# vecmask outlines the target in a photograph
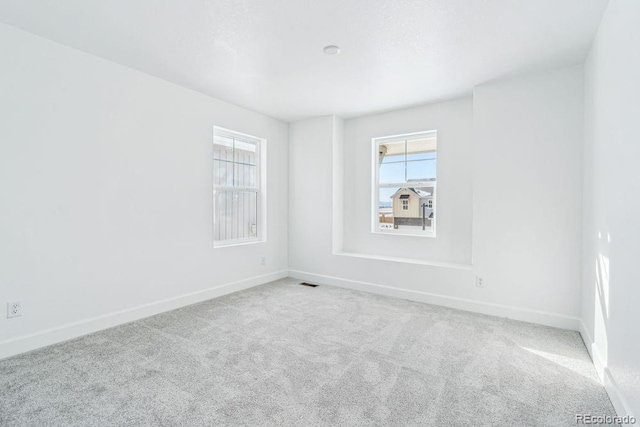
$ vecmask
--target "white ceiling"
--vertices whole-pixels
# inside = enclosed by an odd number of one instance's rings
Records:
[[[226,101],[288,121],[311,116],[334,114],[346,117],[426,103],[470,93],[473,86],[500,77],[522,72],[574,64],[583,61],[606,5],[605,0],[195,0],[0,0],[0,21]],[[323,55],[322,48],[329,44],[339,45],[343,51],[337,56]]]

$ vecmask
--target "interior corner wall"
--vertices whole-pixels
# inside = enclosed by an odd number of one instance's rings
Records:
[[[640,114],[640,51],[637,44],[640,39],[640,2],[629,0],[616,0],[609,3],[585,65],[585,116],[583,260],[582,300],[583,337],[619,415],[633,415],[640,417],[640,312],[640,272],[638,265],[640,234],[640,181],[639,177],[640,150],[637,125]]]
[[[333,252],[337,252],[341,251],[344,245],[344,217],[345,213],[344,206],[344,176],[345,172],[344,147],[344,119],[333,116],[333,145],[332,152],[333,156],[332,163],[333,169],[332,212],[333,219],[332,222],[332,248]]]
[[[289,127],[289,174],[290,178],[289,189],[289,265],[301,270],[309,271],[314,270],[316,265],[324,265],[329,263],[333,249],[333,170],[333,148],[335,132],[335,121],[333,116],[325,116],[291,123]]]
[[[0,357],[9,355],[203,299],[286,276],[287,270],[288,124],[209,97],[119,65],[7,26],[0,25],[0,207],[0,303],[22,300],[24,316],[10,319],[0,317]],[[212,131],[214,124],[267,139],[268,242],[213,249],[212,208]],[[267,257],[267,265],[261,265],[261,256]]]
[[[584,105],[582,64],[557,70],[537,73],[493,82],[476,87],[474,91],[474,191],[473,264],[478,274],[483,276],[487,293],[506,304],[578,317],[580,313],[580,287],[583,117]]]
[[[330,116],[290,124],[290,189],[289,258],[290,274],[296,278],[372,292],[571,329],[579,329],[580,260],[581,160],[583,97],[583,67],[576,66],[550,72],[539,73],[482,85],[474,90],[472,147],[473,205],[472,261],[469,265],[390,257],[385,254],[357,254],[335,250],[332,241],[335,200],[332,193],[339,155],[332,152],[339,145],[334,142],[335,123]],[[361,175],[355,182],[364,183],[363,193],[370,194],[370,174],[365,168],[354,172]],[[440,116],[451,104],[432,104],[424,110]],[[344,152],[348,153],[354,140],[348,138],[349,120],[345,124]],[[485,288],[478,288],[475,284],[476,273],[485,277]],[[344,158],[345,182],[353,164]],[[344,193],[345,200],[354,190],[347,187]],[[370,161],[370,153],[366,152],[366,162]],[[344,228],[352,226],[345,220]],[[369,221],[369,211],[363,221]]]

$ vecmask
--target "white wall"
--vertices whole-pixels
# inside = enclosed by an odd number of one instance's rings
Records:
[[[640,2],[632,0],[616,0],[609,3],[586,63],[586,96],[584,170],[583,299],[582,313],[584,322],[583,335],[619,415],[632,414],[640,417],[640,272],[638,265],[640,234],[640,149],[637,126],[640,115],[640,50],[637,45],[640,38]]]
[[[333,245],[332,239],[334,226],[332,206],[333,202],[333,184],[334,168],[333,149],[335,129],[335,121],[333,117],[327,116],[293,123],[289,127],[289,246],[289,260],[289,264],[305,269],[324,264],[330,261]]]
[[[507,304],[576,316],[580,313],[580,266],[582,170],[581,158],[583,131],[583,66],[577,66],[505,80],[476,87],[474,91],[474,192],[473,263],[478,273],[484,277],[490,298],[499,299]]]
[[[289,263],[292,276],[315,281],[558,326],[577,329],[579,324],[580,252],[581,157],[583,94],[582,66],[553,71],[483,85],[475,89],[473,106],[474,122],[472,171],[474,179],[472,266],[435,260],[408,259],[379,251],[367,252],[366,247],[356,254],[332,250],[332,220],[337,202],[332,193],[332,178],[341,175],[335,171],[340,146],[331,139],[337,122],[329,116],[290,124],[290,196]],[[439,120],[453,122],[450,115],[461,114],[460,125],[469,117],[465,99],[423,107],[426,127],[440,129]],[[369,168],[354,166],[344,157],[345,183],[350,173],[356,175],[352,185],[364,185],[363,193],[368,194],[370,174]],[[367,129],[375,127],[365,118],[346,122],[344,144],[363,144],[370,137],[369,133],[350,139],[349,129],[357,135],[358,125],[367,122]],[[413,116],[403,111],[377,118],[397,117],[394,132],[401,133],[402,118]],[[485,289],[475,287],[476,270],[485,277]],[[347,199],[355,190],[346,186],[344,211],[348,213]],[[419,123],[407,120],[408,131],[415,131]],[[358,208],[368,224],[369,209]],[[451,164],[465,164],[465,158],[458,160],[451,159]],[[347,156],[354,148],[345,147],[343,151]],[[439,178],[448,173],[439,169]],[[425,245],[422,237],[417,245]],[[438,197],[445,197],[441,188]],[[446,153],[453,158],[457,153]]]
[[[345,121],[344,161],[347,166],[344,173],[344,251],[364,254],[383,255],[424,260],[471,264],[472,186],[472,146],[473,104],[472,97],[463,99],[380,114],[366,116]],[[375,234],[371,232],[371,214],[372,138],[430,130],[438,130],[437,193],[437,238]]]
[[[286,275],[287,263],[287,151],[288,124],[251,112],[30,34],[0,24],[0,216],[0,303],[21,298],[25,315],[10,320],[0,315],[0,357],[123,321]],[[268,139],[268,243],[214,249],[212,245],[212,125],[220,126]],[[116,312],[142,306],[141,310],[108,316]],[[267,266],[260,266],[260,256],[267,256]],[[232,282],[231,288],[211,289]]]

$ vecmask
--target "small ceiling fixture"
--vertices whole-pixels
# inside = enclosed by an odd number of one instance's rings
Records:
[[[337,55],[339,52],[340,54],[340,49],[338,46],[332,45],[328,45],[323,48],[323,52],[328,55]]]

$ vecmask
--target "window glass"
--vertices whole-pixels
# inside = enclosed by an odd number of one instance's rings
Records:
[[[375,183],[377,199],[374,203],[374,222],[372,231],[404,234],[435,235],[435,224],[436,220],[434,199],[436,194],[437,182],[437,141],[436,131],[430,131],[393,137],[373,138],[374,149],[377,154],[375,165]]]
[[[260,236],[260,212],[261,194],[260,189],[263,184],[260,181],[260,146],[263,140],[215,127],[214,132],[213,159],[214,211],[213,215],[214,243],[221,245],[257,241]]]

